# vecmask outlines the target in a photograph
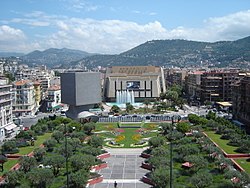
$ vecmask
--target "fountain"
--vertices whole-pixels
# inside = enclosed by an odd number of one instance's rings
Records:
[[[127,90],[122,90],[124,91],[116,91],[116,103],[119,104],[124,104],[129,103],[134,104],[135,102],[134,97],[135,99],[133,89],[131,92]]]
[[[122,108],[126,108],[126,103],[129,103],[133,105],[134,107],[138,107],[143,106],[143,103],[136,103],[135,100],[134,92],[133,90],[129,91],[130,90],[122,90],[120,91],[116,91],[116,102],[114,103],[105,103],[109,106],[117,105],[118,107]]]

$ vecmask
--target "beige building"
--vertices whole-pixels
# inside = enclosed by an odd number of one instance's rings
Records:
[[[105,76],[104,91],[104,95],[105,101],[116,101],[117,92],[128,91],[133,91],[134,99],[135,97],[135,102],[142,101],[146,99],[151,99],[159,97],[161,92],[166,92],[164,74],[162,67],[150,66],[113,66],[109,68],[108,67]]]
[[[13,114],[17,115],[16,116],[16,117],[26,115],[32,115],[34,114],[36,109],[35,92],[33,82],[30,80],[21,80],[13,83],[13,98],[14,96],[13,105]]]
[[[35,81],[33,82],[35,93],[35,102],[36,110],[39,108],[42,97],[42,92],[41,83],[39,81]]]

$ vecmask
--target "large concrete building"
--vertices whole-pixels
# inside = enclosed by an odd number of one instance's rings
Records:
[[[79,119],[78,115],[82,112],[84,111],[88,111],[89,109],[93,108],[95,104],[98,104],[102,102],[101,92],[101,77],[100,73],[94,72],[70,72],[66,73],[62,73],[61,76],[61,99],[62,103],[67,104],[69,105],[69,109],[66,113],[67,117],[69,117],[73,119]]]
[[[133,90],[134,95],[136,103],[137,102],[147,99],[159,98],[161,92],[166,92],[164,74],[162,67],[148,66],[113,66],[107,69],[105,78],[104,89],[104,97],[105,101],[109,101],[113,102],[116,101],[116,97],[117,91],[119,92],[127,90],[129,91]]]

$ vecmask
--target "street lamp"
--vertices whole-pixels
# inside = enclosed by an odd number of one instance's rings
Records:
[[[170,132],[170,188],[173,188],[173,155],[172,140],[173,140],[172,137],[172,133],[174,124],[180,121],[181,120],[181,116],[179,115],[174,115],[172,116],[171,117],[171,123],[172,121]]]
[[[67,138],[68,134],[67,129],[67,124],[61,124],[64,125],[64,129],[65,135],[64,133],[65,139],[65,152],[66,158],[65,156],[66,160],[66,172],[67,184],[67,188],[69,188],[69,179],[68,164],[68,143]],[[75,130],[75,127],[72,127],[73,131]]]
[[[67,138],[67,125],[65,124],[61,124],[64,125],[64,129],[65,135],[64,133],[65,139],[65,153],[66,157],[65,155],[66,161],[66,175],[67,181],[66,179],[67,183],[67,188],[69,188],[69,181],[68,166],[68,153]]]

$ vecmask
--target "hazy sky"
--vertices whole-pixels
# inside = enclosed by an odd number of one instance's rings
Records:
[[[150,40],[159,39],[185,39],[212,42],[222,40],[234,40],[245,37],[250,35],[250,0],[0,0],[0,51],[11,52],[22,52],[26,53],[35,50],[42,50],[50,48],[67,48],[83,50],[89,52],[114,54],[126,51],[140,44]]]

